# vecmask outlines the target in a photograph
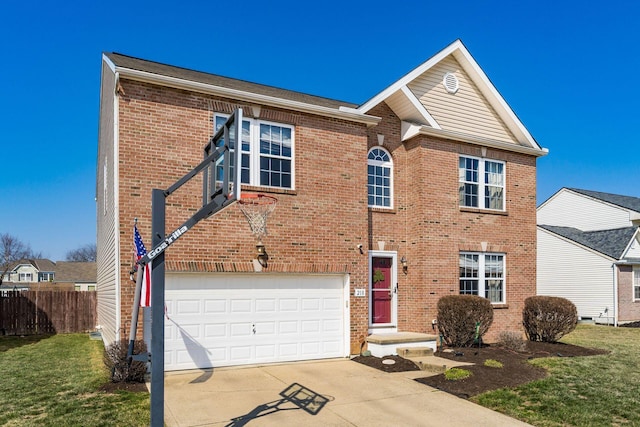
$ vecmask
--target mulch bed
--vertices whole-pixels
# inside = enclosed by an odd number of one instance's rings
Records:
[[[139,393],[148,393],[147,387],[145,383],[135,382],[109,382],[101,386],[99,390],[108,393],[114,393],[118,391],[125,391]]]
[[[453,381],[445,379],[444,374],[440,374],[416,379],[419,382],[463,398],[468,398],[484,392],[507,387],[515,387],[547,376],[547,371],[526,362],[531,359],[545,357],[566,357],[589,356],[607,354],[607,350],[593,349],[562,343],[548,343],[525,341],[526,349],[520,352],[513,351],[497,345],[485,345],[480,348],[476,347],[456,349],[447,349],[435,353],[436,356],[457,361],[468,362],[475,364],[461,367],[472,372],[471,376],[463,380]],[[405,370],[414,370],[418,369],[414,363],[398,356],[390,356],[382,358],[358,356],[352,360],[388,372],[399,372]],[[503,364],[503,368],[493,368],[482,365],[486,359],[497,360]],[[397,362],[392,365],[382,364],[383,360],[392,358]]]

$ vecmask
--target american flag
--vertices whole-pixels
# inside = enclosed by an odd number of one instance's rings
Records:
[[[149,264],[145,264],[142,276],[142,286],[140,302],[140,307],[150,307],[151,303],[150,297],[151,295],[151,273]],[[144,256],[147,252],[143,242],[136,225],[134,225],[134,243],[136,255],[136,259],[138,260]]]

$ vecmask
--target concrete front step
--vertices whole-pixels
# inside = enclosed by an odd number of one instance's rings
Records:
[[[373,334],[367,337],[367,347],[373,356],[380,357],[391,355],[397,355],[404,356],[397,349],[405,350],[412,348],[430,348],[435,352],[437,348],[437,336],[428,334],[412,332],[399,332],[397,333],[387,333]]]
[[[431,347],[397,347],[396,350],[398,355],[404,358],[420,357],[429,356],[433,356],[435,350]]]

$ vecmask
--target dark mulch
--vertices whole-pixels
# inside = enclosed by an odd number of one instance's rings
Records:
[[[484,392],[507,387],[515,387],[547,376],[546,370],[527,363],[529,359],[547,357],[568,357],[589,356],[607,354],[606,350],[588,348],[562,343],[547,343],[526,341],[526,350],[519,352],[514,351],[495,345],[488,345],[478,348],[450,349],[450,351],[437,351],[436,356],[452,360],[475,363],[472,365],[462,367],[472,372],[471,376],[465,379],[456,381],[447,380],[443,374],[417,379],[417,381],[460,397],[467,398]],[[497,360],[503,364],[503,368],[495,368],[484,366],[484,362],[488,359]]]
[[[445,379],[444,374],[433,375],[415,380],[419,382],[463,398],[468,398],[484,392],[507,387],[513,387],[546,377],[547,373],[544,369],[530,365],[527,361],[534,358],[551,357],[566,357],[589,356],[607,354],[607,350],[593,349],[562,343],[546,343],[525,341],[526,348],[520,352],[513,351],[496,345],[486,345],[480,348],[447,349],[434,353],[439,357],[456,361],[469,362],[475,364],[461,367],[472,372],[470,377],[462,380],[454,381]],[[399,356],[388,356],[383,358],[359,356],[352,360],[386,372],[397,372],[420,369],[412,362]],[[484,366],[484,361],[488,359],[497,360],[503,364],[503,368],[495,368]],[[382,363],[386,359],[393,359],[396,363],[390,365]]]
[[[638,328],[640,328],[640,321],[636,321],[634,322],[626,323],[618,325],[621,327]]]
[[[135,382],[109,382],[100,387],[100,391],[103,391],[107,393],[114,393],[118,391],[123,391],[134,392],[136,393],[141,392],[148,393],[147,387],[145,383]]]
[[[352,359],[352,360],[385,372],[391,372],[417,371],[421,369],[413,362],[407,359],[405,359],[399,356],[386,356],[382,358],[371,356],[358,356]],[[383,363],[385,360],[394,362],[393,364]]]

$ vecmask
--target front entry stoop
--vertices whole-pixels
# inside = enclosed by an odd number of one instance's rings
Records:
[[[423,349],[427,348],[431,349],[431,354],[437,350],[437,341],[438,337],[435,335],[412,332],[400,332],[396,333],[385,333],[369,335],[366,339],[368,345],[367,347],[373,356],[378,357],[382,357],[392,355],[399,355],[405,357],[399,351],[400,348],[403,352],[415,351],[418,356],[420,352],[429,351]]]

